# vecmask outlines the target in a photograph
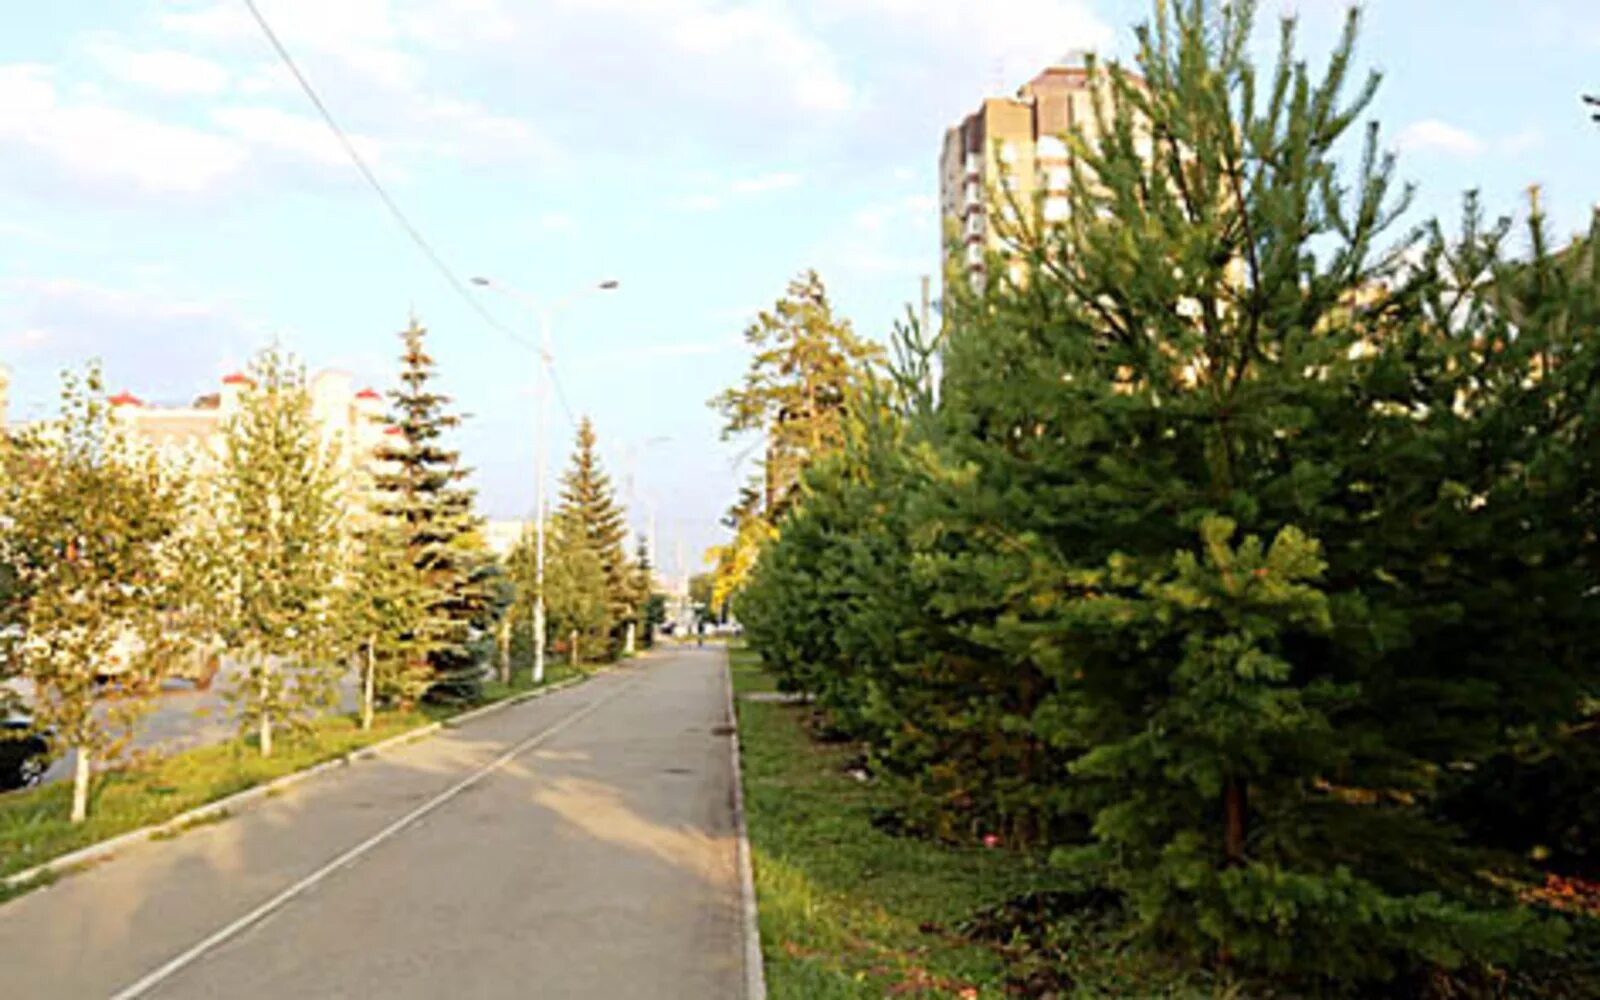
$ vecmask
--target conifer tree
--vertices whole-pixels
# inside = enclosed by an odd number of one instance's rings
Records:
[[[639,620],[639,644],[645,648],[653,646],[655,632],[665,621],[665,596],[656,592],[654,568],[650,559],[649,540],[641,537],[638,542],[635,559],[633,563],[634,591],[633,596]]]
[[[839,445],[844,438],[843,415],[849,396],[883,354],[877,346],[857,338],[848,321],[836,316],[821,278],[812,270],[791,281],[784,296],[747,328],[743,338],[756,353],[741,385],[716,396],[710,404],[724,416],[723,438],[754,431],[765,435],[764,483],[759,508],[770,522],[781,515],[785,499],[808,461]]]
[[[370,510],[355,533],[355,550],[342,587],[341,625],[344,631],[342,648],[355,657],[361,682],[360,714],[362,729],[370,729],[377,703],[408,705],[423,697],[433,679],[427,660],[429,638],[424,627],[433,594],[425,577],[412,561],[404,524],[395,519]]]
[[[346,552],[344,487],[331,446],[325,445],[315,418],[303,368],[274,347],[258,353],[248,369],[252,384],[243,394],[239,411],[226,423],[224,453],[215,480],[218,528],[215,588],[225,643],[246,669],[228,694],[243,728],[256,730],[261,755],[270,756],[277,726],[304,724],[311,714],[335,703],[339,664],[337,585]]]
[[[59,417],[3,443],[4,479],[0,483],[0,516],[4,519],[3,553],[12,578],[0,615],[7,672],[31,682],[33,724],[75,752],[71,821],[80,824],[87,816],[92,768],[124,747],[168,663],[185,650],[171,612],[182,592],[183,552],[182,518],[188,499],[182,477],[130,443],[104,399],[99,370],[91,366],[83,376],[64,374]],[[115,660],[117,670],[108,682],[119,698],[104,704],[99,674]]]
[[[765,437],[760,473],[728,513],[724,523],[733,533],[733,539],[707,554],[715,563],[717,604],[725,606],[746,579],[792,499],[792,491],[807,465],[844,443],[846,406],[882,358],[881,348],[857,337],[847,320],[836,316],[822,280],[813,270],[794,278],[783,296],[744,331],[744,338],[755,354],[741,384],[714,397],[709,404],[724,416],[723,439],[753,432]]]
[[[987,666],[963,685],[998,686],[1044,746],[1070,760],[1071,783],[1057,790],[1029,782],[1039,802],[1086,810],[1094,842],[1058,854],[1120,892],[1147,939],[1244,967],[1386,981],[1427,964],[1498,963],[1552,942],[1551,927],[1497,895],[1436,809],[1443,776],[1482,757],[1511,718],[1548,723],[1552,703],[1570,716],[1578,664],[1565,652],[1552,656],[1492,598],[1501,550],[1489,538],[1566,516],[1518,483],[1546,417],[1495,386],[1538,385],[1514,350],[1488,354],[1432,301],[1461,302],[1430,265],[1406,275],[1383,233],[1401,206],[1374,127],[1349,163],[1338,150],[1375,92],[1376,78],[1350,90],[1356,13],[1321,75],[1294,56],[1292,25],[1286,25],[1277,67],[1259,76],[1249,54],[1254,4],[1162,3],[1139,35],[1139,75],[1096,67],[1112,93],[1097,109],[1097,140],[1074,135],[1068,219],[1058,227],[1008,232],[1026,280],[995,259],[981,297],[955,296],[943,394],[952,440],[923,516],[941,571],[933,606],[960,611],[943,623],[969,648],[951,647],[942,663],[954,675],[968,656]],[[1540,595],[1538,619],[1580,646],[1595,633],[1567,595],[1582,592],[1580,562],[1540,539],[1539,570],[1521,573]]]
[[[436,363],[426,350],[426,331],[414,318],[402,335],[400,386],[389,393],[399,434],[381,450],[384,468],[375,478],[382,513],[403,523],[412,560],[433,593],[418,628],[427,648],[426,663],[432,673],[431,696],[471,697],[477,688],[483,648],[475,623],[482,619],[486,555],[474,540],[479,523],[473,509],[474,493],[463,485],[468,473],[459,463],[459,453],[446,445],[446,435],[461,423],[461,417],[447,409],[452,400],[435,389]]]
[[[557,517],[560,530],[568,536],[566,544],[569,548],[586,549],[598,562],[604,577],[607,627],[611,634],[606,642],[613,654],[619,646],[622,633],[628,623],[636,620],[637,610],[636,584],[624,550],[626,528],[624,511],[618,506],[610,479],[601,466],[596,450],[596,438],[590,421],[585,417],[580,423],[569,467],[563,478]]]
[[[576,641],[576,646],[568,646],[569,655],[575,664],[583,650],[593,655],[607,651],[615,632],[615,620],[612,616],[613,602],[605,563],[582,522],[563,513],[555,517],[547,533],[547,559],[545,576],[547,625],[558,646]]]
[[[1356,14],[1322,74],[1295,57],[1288,24],[1276,69],[1259,74],[1249,60],[1253,3],[1161,2],[1140,36],[1138,75],[1098,66],[1094,138],[1073,134],[1069,214],[1054,227],[1019,212],[976,291],[951,287],[940,409],[902,432],[857,407],[842,451],[813,465],[742,598],[750,639],[781,672],[872,745],[874,763],[949,837],[1000,824],[1009,840],[1056,845],[1055,858],[1100,885],[1142,940],[1215,966],[1276,976],[1270,991],[1368,994],[1464,972],[1497,982],[1510,962],[1531,967],[1559,941],[1563,927],[1509,893],[1522,861],[1464,839],[1452,808],[1502,794],[1506,757],[1569,751],[1600,691],[1600,557],[1592,520],[1600,504],[1600,362],[1591,342],[1600,310],[1600,260],[1578,247],[1552,254],[1535,203],[1529,262],[1508,263],[1507,225],[1486,225],[1470,198],[1459,237],[1431,224],[1421,241],[1384,235],[1402,204],[1374,126],[1351,157],[1341,148],[1377,85],[1350,87]]]

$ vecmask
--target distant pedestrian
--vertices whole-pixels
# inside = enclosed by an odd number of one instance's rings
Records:
[[[704,619],[700,619],[697,624],[697,647],[703,647],[706,630],[706,623]]]

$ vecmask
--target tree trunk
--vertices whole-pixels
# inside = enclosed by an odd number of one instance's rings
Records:
[[[270,661],[262,661],[259,686],[260,703],[258,707],[259,711],[259,749],[263,757],[270,757],[272,753],[272,730],[269,706],[269,695],[270,685],[269,681]]]
[[[631,657],[635,655],[636,649],[636,625],[631,622],[627,625],[626,632],[624,652],[626,656]]]
[[[366,732],[372,728],[374,713],[375,687],[375,637],[370,637],[366,646],[366,657],[361,716],[361,729]]]
[[[571,647],[570,658],[571,665],[576,668],[580,665],[579,646],[579,633],[575,629],[570,635]]]
[[[511,637],[511,616],[507,614],[500,623],[498,640],[499,652],[499,679],[501,683],[509,685],[511,681],[510,656],[509,656]]]
[[[70,823],[77,824],[84,822],[87,817],[88,796],[91,774],[91,764],[90,753],[86,748],[78,747],[75,751],[75,760],[73,793]]]
[[[1248,816],[1248,799],[1246,783],[1237,779],[1228,779],[1223,791],[1224,823],[1224,863],[1226,867],[1233,867],[1244,863]]]

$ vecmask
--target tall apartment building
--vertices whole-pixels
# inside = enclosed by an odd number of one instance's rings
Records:
[[[983,273],[986,252],[1003,250],[991,212],[1011,212],[1014,204],[1024,211],[1036,211],[1042,223],[1062,222],[1068,213],[1067,190],[1070,180],[1070,154],[1064,137],[1076,129],[1092,142],[1096,134],[1095,91],[1110,87],[1104,73],[1093,78],[1082,63],[1065,62],[1048,67],[1019,89],[1014,97],[987,97],[978,109],[946,132],[940,162],[941,209],[947,262],[959,258],[960,268],[974,280]]]

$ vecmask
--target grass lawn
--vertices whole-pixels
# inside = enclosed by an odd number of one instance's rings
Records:
[[[442,721],[481,705],[500,701],[534,689],[527,671],[518,670],[510,683],[486,682],[480,700],[470,705],[426,705],[410,711],[378,713],[372,731],[362,732],[352,716],[332,716],[319,721],[309,735],[283,734],[272,758],[262,758],[249,746],[236,740],[181,752],[134,768],[97,775],[91,787],[90,814],[85,824],[70,825],[71,782],[61,781],[35,789],[0,795],[0,877],[14,874],[45,861],[140,827],[163,822],[181,813],[433,722]],[[547,666],[546,687],[578,673],[564,663]],[[0,890],[0,901],[27,889]]]
[[[1001,902],[1030,890],[1061,886],[1061,878],[1037,860],[998,850],[965,850],[884,834],[871,825],[876,789],[844,773],[852,748],[814,744],[802,724],[803,707],[737,701],[743,760],[743,774],[769,992],[775,1000],[901,996],[1004,997],[1005,963],[995,950],[965,942],[949,929],[983,905]],[[734,688],[739,693],[772,689],[771,678],[760,670],[754,653],[732,650]]]

